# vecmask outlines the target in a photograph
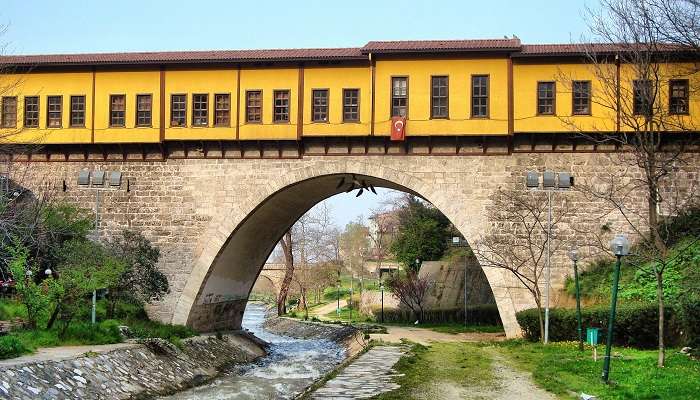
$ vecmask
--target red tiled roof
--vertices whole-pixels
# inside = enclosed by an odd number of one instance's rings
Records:
[[[560,55],[564,56],[568,55],[601,54],[609,54],[619,52],[633,51],[636,47],[643,51],[653,50],[646,45],[604,43],[580,43],[578,44],[546,44],[524,45],[519,53],[512,54],[515,57],[538,56],[555,56]],[[655,51],[664,52],[681,52],[689,50],[689,48],[677,45],[660,43],[656,45]]]
[[[500,50],[518,50],[521,45],[519,38],[511,39],[488,39],[466,40],[430,40],[408,41],[370,41],[361,49],[365,53],[391,53],[414,52],[450,52]]]
[[[366,59],[359,48],[324,48],[322,49],[280,49],[258,50],[231,50],[164,52],[101,53],[85,54],[28,55],[24,56],[0,56],[0,64],[20,66],[47,65],[83,65],[116,64],[162,64],[185,63],[238,62],[293,61],[322,60],[351,60]]]

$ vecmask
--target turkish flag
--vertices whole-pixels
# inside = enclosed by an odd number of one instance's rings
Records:
[[[392,126],[391,127],[391,141],[405,141],[405,134],[406,118],[399,116],[393,116],[391,122]]]

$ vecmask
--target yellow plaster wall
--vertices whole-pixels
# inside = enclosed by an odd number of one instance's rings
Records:
[[[378,60],[376,64],[376,106],[375,135],[390,135],[391,76],[408,76],[408,116],[406,126],[406,135],[459,135],[508,134],[507,82],[508,66],[506,58],[484,59],[410,60]],[[431,119],[430,108],[430,93],[431,77],[435,75],[445,75],[449,77],[449,119]],[[471,75],[489,75],[489,118],[471,118]]]

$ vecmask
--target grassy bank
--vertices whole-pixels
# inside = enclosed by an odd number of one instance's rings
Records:
[[[21,329],[13,330],[4,336],[0,337],[0,359],[12,358],[33,352],[42,347],[50,347],[80,345],[94,345],[120,343],[122,339],[118,326],[123,325],[128,326],[131,334],[138,338],[160,338],[168,340],[177,346],[181,339],[197,335],[195,331],[184,326],[165,324],[155,321],[149,320],[142,307],[129,304],[120,304],[114,319],[107,319],[105,303],[101,301],[97,303],[96,316],[98,323],[94,325],[90,323],[90,314],[88,308],[83,312],[63,331],[60,322],[50,329],[45,329],[46,322],[42,320],[37,329]],[[22,305],[10,300],[1,300],[0,305],[0,320],[6,320],[25,317],[25,312]]]
[[[599,355],[597,363],[593,361],[591,347],[580,353],[575,342],[551,343],[547,346],[519,341],[509,341],[496,344],[499,351],[517,366],[532,372],[534,381],[537,385],[566,399],[575,397],[572,393],[580,394],[581,392],[595,395],[600,399],[687,399],[696,398],[700,392],[700,362],[669,349],[665,368],[661,369],[656,367],[657,352],[624,348],[614,348],[610,377],[612,384],[604,385],[601,380],[603,347],[599,347]]]
[[[428,347],[418,344],[412,344],[411,354],[400,359],[394,368],[400,375],[394,379],[401,387],[391,392],[382,394],[374,399],[389,400],[435,398],[448,398],[455,393],[459,393],[464,387],[489,385],[493,383],[495,378],[490,369],[491,359],[478,349],[477,345],[466,343],[435,343]]]

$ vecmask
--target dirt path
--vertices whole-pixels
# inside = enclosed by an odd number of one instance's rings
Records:
[[[336,302],[332,302],[316,308],[314,308],[309,310],[309,316],[315,316],[320,319],[328,319],[325,315],[336,310],[338,303]],[[344,299],[340,299],[340,306],[341,308],[346,306],[348,302]]]
[[[438,332],[429,329],[413,327],[399,327],[387,326],[387,334],[371,334],[369,338],[390,343],[400,343],[402,338],[414,342],[426,345],[432,342],[469,342],[494,341],[505,340],[504,333],[464,333],[454,334]]]

